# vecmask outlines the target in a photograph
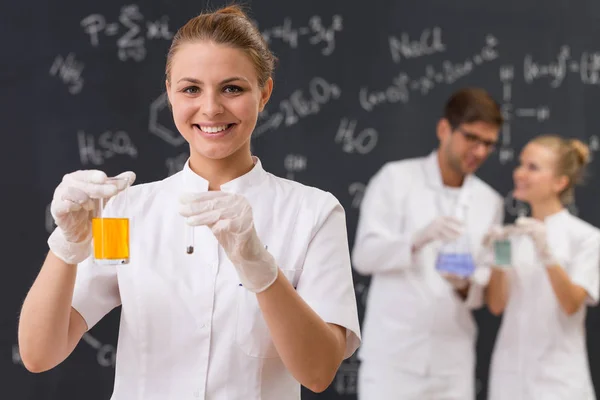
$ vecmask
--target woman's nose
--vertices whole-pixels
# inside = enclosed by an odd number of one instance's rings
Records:
[[[206,93],[202,98],[201,111],[203,114],[209,118],[212,118],[219,114],[223,113],[223,109],[224,109],[219,96],[215,94],[210,93]]]

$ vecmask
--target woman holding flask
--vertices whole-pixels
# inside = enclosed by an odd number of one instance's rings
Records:
[[[257,28],[239,7],[231,6],[192,18],[176,33],[167,57],[165,85],[177,129],[189,144],[190,156],[183,170],[161,181],[132,186],[134,173],[125,173],[127,185],[112,184],[102,171],[79,171],[66,175],[56,190],[51,208],[58,227],[48,240],[50,252],[25,301],[19,323],[19,342],[22,360],[29,371],[40,372],[51,369],[68,357],[83,335],[116,306],[122,306],[112,400],[210,399],[215,400],[300,400],[301,385],[315,392],[323,392],[331,383],[343,359],[350,357],[361,342],[343,207],[331,193],[274,176],[263,169],[260,160],[251,154],[250,141],[258,116],[270,99],[275,58]],[[91,216],[98,211],[95,199],[109,199],[103,214],[123,216],[126,200],[133,223],[131,230],[131,255],[128,264],[115,266],[98,265],[91,255]]]
[[[519,217],[513,225],[493,229],[488,235],[486,244],[496,246],[504,240],[510,241],[511,261],[507,266],[494,266],[486,293],[487,306],[494,315],[504,314],[493,353],[490,373],[489,400],[595,400],[588,362],[585,331],[586,305],[597,305],[599,296],[600,256],[600,230],[569,213],[565,206],[573,201],[574,185],[580,182],[583,170],[589,159],[589,149],[581,141],[552,135],[536,137],[526,145],[521,154],[520,164],[514,172],[514,198],[530,204],[531,217]]]

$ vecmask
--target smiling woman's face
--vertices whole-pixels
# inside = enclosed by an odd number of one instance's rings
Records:
[[[513,196],[519,200],[530,203],[536,203],[545,202],[554,198],[559,198],[561,191],[565,188],[568,183],[568,179],[564,176],[557,176],[556,171],[557,156],[553,150],[548,147],[538,143],[531,142],[525,146],[521,153],[520,160],[520,164],[515,170],[513,174],[514,186]]]
[[[242,50],[209,42],[196,42],[181,45],[174,56],[167,85],[167,93],[172,106],[174,122],[179,131],[189,144],[191,161],[204,159],[219,160],[233,156],[240,152],[250,152],[250,137],[256,125],[259,112],[263,110],[270,96],[273,84],[270,78],[262,88],[259,86],[257,72],[251,60]]]

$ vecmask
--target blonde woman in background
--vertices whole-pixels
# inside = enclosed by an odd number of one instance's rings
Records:
[[[530,204],[532,217],[519,217],[514,225],[490,231],[489,242],[509,236],[513,259],[509,268],[492,268],[486,299],[490,311],[496,315],[504,314],[493,354],[490,375],[489,400],[594,400],[595,396],[588,364],[585,329],[586,305],[597,305],[599,293],[600,230],[569,213],[565,206],[573,201],[574,185],[580,182],[584,166],[589,162],[589,149],[581,141],[548,135],[535,138],[526,145],[521,154],[520,164],[514,172],[514,198]]]

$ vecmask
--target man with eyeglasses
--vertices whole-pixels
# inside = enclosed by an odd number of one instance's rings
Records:
[[[446,103],[443,116],[436,125],[439,147],[428,156],[386,163],[370,180],[362,202],[352,258],[355,270],[361,274],[372,276],[363,326],[363,342],[358,354],[360,361],[358,392],[360,400],[420,400],[424,399],[475,400],[475,348],[477,329],[471,310],[483,306],[483,291],[489,277],[484,269],[475,268],[470,275],[461,275],[435,266],[439,255],[454,243],[462,243],[462,251],[469,256],[471,268],[475,266],[483,250],[482,242],[491,225],[501,225],[504,219],[503,198],[474,174],[495,148],[503,120],[499,106],[484,89],[466,88],[455,92]]]

